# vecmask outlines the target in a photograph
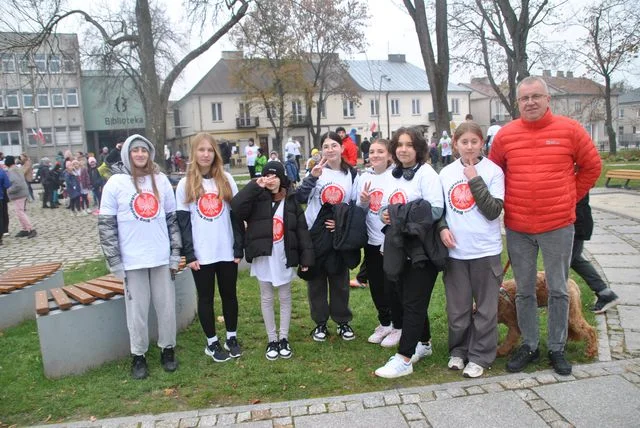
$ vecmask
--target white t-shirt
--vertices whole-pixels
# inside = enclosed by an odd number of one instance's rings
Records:
[[[352,175],[349,171],[345,172],[341,170],[334,170],[324,167],[322,173],[318,179],[315,187],[311,192],[309,196],[305,216],[309,230],[312,227],[321,208],[324,203],[328,202],[334,205],[341,203],[348,203],[352,197]]]
[[[218,189],[213,178],[202,180],[205,193],[196,202],[186,203],[186,176],[180,180],[176,189],[176,200],[177,210],[190,212],[194,251],[196,257],[200,264],[210,264],[225,261],[234,261],[233,243],[234,243],[232,226],[230,216],[230,203],[218,199]],[[230,174],[225,172],[225,176],[231,186],[232,194],[235,195],[238,191],[236,183]]]
[[[490,137],[488,141],[490,145],[491,143],[495,137],[495,136],[501,128],[501,126],[496,124],[495,124],[491,126],[490,126],[487,131],[487,137]]]
[[[260,281],[269,282],[275,287],[287,284],[291,282],[295,275],[294,269],[290,267],[286,267],[286,255],[284,243],[284,201],[281,201],[273,217],[273,244],[271,256],[262,256],[254,258],[251,264],[251,268],[250,275],[255,277]]]
[[[439,142],[439,143],[441,147],[441,152],[442,156],[452,155],[452,148],[451,139],[447,138],[441,138]]]
[[[125,270],[149,268],[170,264],[170,244],[166,219],[166,214],[176,211],[176,203],[171,185],[168,179],[163,173],[154,175],[159,194],[160,200],[154,195],[150,175],[142,178],[139,186],[141,193],[137,193],[131,176],[127,174],[115,174],[106,183],[103,190],[100,207],[100,215],[115,215],[117,219],[118,231],[118,240],[123,265]]]
[[[403,176],[396,178],[389,174],[388,179],[388,185],[385,186],[385,192],[383,198],[383,207],[393,204],[405,204],[415,200],[422,199],[429,202],[432,207],[444,208],[444,200],[438,175],[429,164],[425,163],[418,168],[412,180],[406,180]]]
[[[352,199],[356,200],[357,204],[367,209],[367,215],[366,219],[368,238],[368,244],[375,246],[382,245],[384,239],[384,235],[381,230],[385,226],[380,217],[380,211],[383,205],[388,205],[383,202],[383,198],[385,193],[385,187],[389,184],[392,177],[391,172],[393,168],[391,167],[380,174],[376,174],[372,169],[368,169],[362,174],[357,177],[354,183],[353,195]],[[370,200],[368,206],[363,206],[360,201],[360,195],[366,183],[370,183],[369,191],[370,193]]]
[[[447,203],[445,217],[449,228],[455,239],[456,247],[448,250],[450,257],[462,260],[475,259],[500,254],[502,250],[502,243],[499,217],[490,221],[481,213],[471,192],[467,179],[464,175],[464,167],[461,161],[457,160],[440,171],[440,179]],[[504,200],[504,174],[501,169],[487,158],[483,158],[479,163],[475,165],[477,171],[487,185],[489,192],[493,197]]]
[[[298,151],[299,155],[299,150],[297,150],[296,144],[296,142],[292,140],[290,140],[285,144],[284,159],[287,159],[288,154],[291,154],[296,155],[296,151]]]
[[[249,166],[253,166],[255,165],[255,161],[257,157],[257,151],[258,147],[254,144],[253,146],[249,145],[245,146],[244,150],[247,161],[247,165]]]

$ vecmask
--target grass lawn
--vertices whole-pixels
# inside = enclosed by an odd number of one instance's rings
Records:
[[[215,363],[203,353],[205,339],[197,320],[178,336],[177,356],[180,362],[179,370],[172,374],[165,373],[159,365],[159,350],[153,347],[147,355],[150,367],[150,377],[142,381],[132,381],[129,376],[129,358],[111,363],[81,375],[52,380],[44,378],[35,321],[28,321],[0,333],[0,426],[57,423],[73,420],[168,412],[228,405],[236,405],[348,394],[461,380],[460,373],[447,370],[447,323],[442,281],[438,279],[429,310],[433,336],[434,355],[416,365],[413,375],[395,380],[379,379],[372,373],[396,351],[367,343],[366,339],[378,323],[368,289],[351,289],[351,305],[354,315],[352,324],[357,336],[354,341],[345,342],[335,336],[335,324],[330,323],[330,339],[323,343],[314,343],[309,334],[314,325],[310,319],[305,284],[298,280],[293,284],[294,302],[290,339],[294,355],[290,360],[267,361],[264,356],[266,336],[260,310],[258,285],[255,280],[242,271],[238,283],[240,307],[239,338],[245,353],[240,359],[223,363]],[[105,274],[104,261],[94,261],[65,272],[66,284]],[[571,343],[567,346],[568,358],[574,362],[585,362],[583,343]],[[589,322],[594,325],[594,316],[589,311],[594,295],[581,282],[583,308]],[[503,374],[506,360],[502,357],[485,376]],[[548,367],[546,358],[542,358],[531,370]],[[545,310],[541,310],[541,326],[546,324]],[[543,332],[542,351],[545,356],[546,340]],[[219,335],[224,335],[224,326],[218,323]],[[220,314],[219,299],[216,298],[216,315]]]

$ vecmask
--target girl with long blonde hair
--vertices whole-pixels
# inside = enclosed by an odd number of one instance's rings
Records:
[[[198,293],[198,314],[200,323],[207,338],[207,343],[204,352],[218,363],[242,356],[242,351],[237,339],[238,301],[236,291],[238,264],[243,256],[243,226],[235,218],[231,212],[230,200],[238,191],[236,183],[230,174],[224,170],[222,158],[216,141],[210,134],[200,133],[195,136],[191,143],[189,163],[185,177],[180,180],[176,192],[178,218],[182,239],[182,252],[193,275]],[[221,299],[226,331],[226,339],[223,346],[216,335],[214,309],[214,295],[216,278]]]

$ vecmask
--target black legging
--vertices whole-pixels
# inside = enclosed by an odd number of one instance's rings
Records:
[[[200,270],[192,272],[197,290],[198,298],[198,317],[204,332],[209,339],[216,336],[214,308],[215,280],[217,277],[218,289],[220,294],[225,325],[227,332],[234,332],[237,330],[238,308],[238,303],[236,289],[238,266],[234,261],[229,262],[221,262],[205,265],[200,265]]]

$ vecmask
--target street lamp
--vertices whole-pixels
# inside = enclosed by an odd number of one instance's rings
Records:
[[[382,135],[381,129],[380,118],[380,100],[382,83],[383,79],[387,82],[391,82],[391,78],[387,75],[383,73],[380,77],[379,82],[379,87],[377,99],[377,112],[378,132],[378,136]],[[388,117],[388,92],[387,94],[387,119]],[[386,122],[389,122],[388,118]],[[389,126],[389,123],[386,124]]]
[[[39,124],[37,102],[37,97],[35,79],[35,73],[37,66],[33,58],[31,58],[29,62],[28,67],[30,69],[32,97],[32,103],[33,111],[35,126],[35,130],[38,134],[40,129]],[[39,161],[42,157],[42,146],[44,143],[44,141],[39,141],[39,137],[35,136],[38,157]]]

